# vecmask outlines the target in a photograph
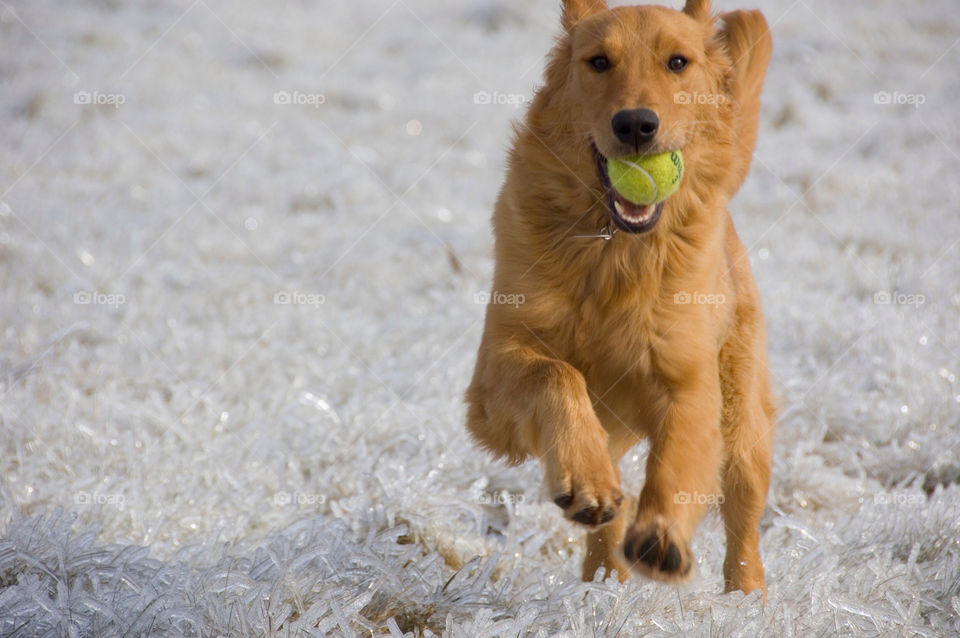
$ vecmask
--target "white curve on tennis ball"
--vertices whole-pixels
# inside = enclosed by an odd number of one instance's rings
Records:
[[[655,180],[652,177],[643,167],[633,162],[624,160],[619,160],[624,164],[628,165],[632,169],[640,172],[647,178],[653,190],[652,201],[656,201],[658,197],[658,187]]]

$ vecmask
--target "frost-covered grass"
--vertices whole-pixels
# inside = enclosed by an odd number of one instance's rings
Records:
[[[770,598],[721,593],[722,529],[712,514],[694,539],[699,573],[681,590],[638,581],[579,583],[580,535],[541,494],[536,464],[506,468],[473,449],[464,431],[461,397],[472,368],[492,265],[489,214],[502,174],[510,120],[521,115],[556,29],[556,1],[367,0],[362,2],[93,1],[0,1],[0,497],[0,635],[175,636],[438,634],[475,637],[500,635],[956,635],[960,630],[960,245],[958,128],[960,29],[952,2],[761,1],[776,39],[754,169],[731,208],[761,286],[768,318],[772,370],[782,405],[770,499],[761,534]],[[626,488],[640,490],[643,449],[622,465]]]

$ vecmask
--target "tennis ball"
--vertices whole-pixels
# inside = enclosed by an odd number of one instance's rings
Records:
[[[649,205],[663,201],[678,189],[684,170],[682,155],[680,149],[652,155],[641,155],[623,159],[610,158],[607,163],[608,175],[614,189],[625,199],[637,205]]]

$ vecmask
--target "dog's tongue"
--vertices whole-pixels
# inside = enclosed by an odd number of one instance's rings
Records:
[[[643,223],[649,220],[653,216],[657,204],[639,205],[630,202],[620,195],[620,193],[614,190],[614,206],[617,213],[626,221],[634,224]]]

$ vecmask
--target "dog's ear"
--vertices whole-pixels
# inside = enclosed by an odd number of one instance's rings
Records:
[[[683,12],[697,20],[703,22],[707,22],[711,20],[711,12],[709,0],[686,0]]]
[[[736,135],[737,156],[730,170],[730,175],[735,176],[737,187],[745,179],[756,140],[762,88],[772,49],[772,40],[768,24],[760,10],[726,12],[720,15],[721,27],[717,33],[720,45],[729,60],[723,90],[735,110],[733,129]]]
[[[580,21],[589,16],[607,9],[606,0],[562,0],[562,25],[565,30],[569,31]]]

